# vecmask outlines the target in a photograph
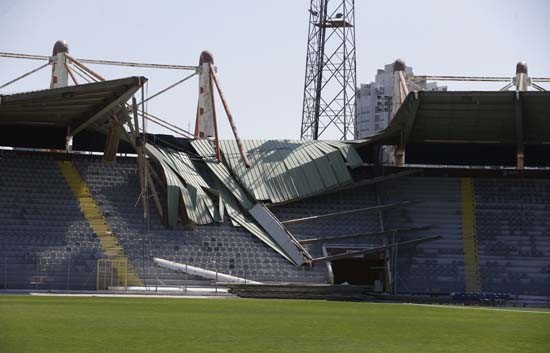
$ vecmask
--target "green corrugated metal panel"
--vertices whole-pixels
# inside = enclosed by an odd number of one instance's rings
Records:
[[[282,153],[284,157],[282,161],[287,170],[287,178],[293,185],[297,192],[297,197],[299,198],[311,193],[312,191],[309,187],[307,181],[304,171],[300,168],[300,164],[293,152],[293,149],[290,141],[275,141],[278,150]]]
[[[188,217],[197,224],[212,223],[213,220],[222,219],[226,209],[233,225],[242,226],[288,260],[291,261],[281,248],[275,243],[267,233],[252,220],[241,212],[239,208],[239,203],[245,207],[252,208],[252,203],[245,193],[233,179],[226,167],[215,160],[214,151],[207,141],[194,141],[193,146],[202,157],[207,165],[218,178],[220,184],[216,185],[216,190],[212,189],[200,175],[188,155],[184,153],[165,148],[158,148],[149,144],[147,150],[149,155],[157,160],[161,166],[166,177],[168,196],[168,222],[171,227],[177,224],[180,196],[183,200]],[[217,195],[219,202],[215,205],[211,198],[204,192],[203,188]]]
[[[361,166],[365,163],[361,158],[357,152],[355,148],[345,143],[337,141],[326,141],[328,144],[338,148],[348,163],[351,168],[356,168]]]
[[[284,169],[278,168],[279,163],[274,158],[275,154],[273,150],[267,146],[266,141],[255,140],[251,142],[255,152],[261,159],[259,163],[262,174],[262,183],[265,183],[268,194],[270,200],[281,200],[274,202],[279,202],[286,199],[288,192],[282,174],[284,174]]]
[[[281,148],[282,144],[278,141],[274,140],[266,141],[266,147],[270,148],[273,152],[274,164],[278,172],[278,176],[277,177],[284,186],[284,190],[286,195],[285,199],[289,200],[292,199],[299,198],[300,194],[297,186],[293,178],[289,177],[285,164],[280,162],[285,160],[285,154]]]
[[[215,157],[215,151],[209,140],[195,140],[190,143],[220,184],[214,189],[203,179],[188,154],[164,148],[160,149],[152,148],[152,154],[161,164],[166,176],[171,194],[168,214],[171,222],[177,221],[177,204],[174,200],[174,188],[180,191],[181,197],[184,201],[189,218],[199,224],[208,223],[221,218],[225,209],[233,224],[241,225],[290,261],[295,263],[283,249],[289,243],[279,230],[272,234],[269,228],[264,229],[240,210],[239,204],[246,211],[250,210],[257,201],[282,202],[318,194],[330,189],[352,182],[344,157],[354,154],[342,146],[334,146],[318,141],[276,141],[246,140],[242,142],[250,163],[250,168],[244,167],[236,141],[219,141],[224,160],[221,164]],[[216,206],[210,196],[220,202]],[[293,257],[300,257],[288,249]],[[270,225],[268,216],[266,223]],[[206,194],[207,189],[211,195]]]
[[[325,188],[329,189],[339,185],[338,180],[334,174],[330,165],[330,161],[325,154],[318,149],[318,148],[311,144],[307,147],[307,152],[314,161],[315,164],[323,181]]]
[[[214,221],[222,221],[221,217],[210,197],[205,192],[202,188],[208,188],[208,184],[202,178],[195,168],[188,156],[181,152],[160,148],[148,144],[147,149],[148,154],[156,159],[160,164],[163,170],[167,183],[167,207],[168,221],[169,225],[173,227],[177,224],[180,196],[184,203],[186,212],[189,219],[198,224],[208,224]]]
[[[187,188],[187,192],[191,198],[186,204],[187,209],[194,213],[192,220],[198,219],[198,224],[207,224],[213,221],[220,222],[222,218],[216,206],[210,197],[204,190],[210,190],[210,187],[198,172],[188,155],[182,152],[168,149],[161,149],[161,151],[168,160],[172,162],[170,165],[176,174],[180,176],[185,182]],[[186,191],[182,190],[182,197]],[[184,189],[186,187],[182,185]]]
[[[353,147],[342,144],[335,146],[318,141],[268,140],[243,140],[242,144],[250,163],[250,168],[245,168],[236,141],[221,141],[220,146],[225,160],[232,173],[240,184],[257,200],[278,203],[317,194],[329,189],[352,182],[352,178],[347,169],[345,157],[349,164],[356,166],[363,163],[360,159]]]
[[[343,159],[342,155],[339,150],[331,146],[326,143],[321,141],[317,141],[315,145],[318,149],[325,153],[327,157],[330,161],[330,165],[340,184],[343,185],[353,182],[353,180],[349,172]]]
[[[233,223],[236,223],[244,228],[250,232],[275,251],[281,255],[288,260],[292,262],[292,261],[261,227],[259,227],[255,222],[240,211],[236,200],[233,196],[228,194],[228,191],[224,190],[226,188],[221,188],[224,198],[225,202],[225,206],[228,214]]]
[[[178,183],[178,178],[172,171],[169,166],[165,163],[162,154],[157,149],[148,144],[147,149],[148,154],[156,159],[160,164],[165,176],[167,187],[166,191],[167,195],[167,216],[168,224],[173,227],[177,224],[178,216],[178,208],[180,195],[180,191]]]
[[[308,146],[307,142],[303,142],[296,146],[294,151],[295,157],[299,164],[300,168],[304,173],[306,177],[305,181],[306,181],[308,188],[309,193],[304,195],[312,194],[325,189],[322,178],[319,174],[319,170],[317,169],[313,160],[307,152]]]
[[[215,156],[215,152],[209,141],[205,140],[195,140],[191,143],[206,164],[223,184],[227,187],[239,202],[245,209],[249,209],[253,206],[253,202],[246,193],[246,191],[236,182],[227,168],[224,164],[217,161]]]
[[[246,168],[241,158],[237,144],[233,141],[221,141],[220,146],[224,154],[224,158],[227,162],[234,175],[241,185],[245,187],[256,200],[269,200],[270,197],[262,176],[263,172],[263,165],[260,163],[261,159],[260,153],[254,153],[253,141],[243,141],[244,147],[247,151],[253,151],[247,154],[249,155],[250,168]]]

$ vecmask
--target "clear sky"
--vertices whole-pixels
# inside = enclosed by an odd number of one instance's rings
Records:
[[[0,52],[11,52],[50,55],[55,40],[66,39],[74,57],[192,65],[196,65],[201,51],[207,49],[213,52],[221,83],[243,138],[299,138],[301,119],[309,0],[157,1],[118,1],[110,0],[76,1],[0,0]],[[550,77],[550,0],[472,0],[452,1],[442,0],[390,1],[356,0],[357,84],[371,82],[377,69],[399,57],[404,58],[417,74],[478,75],[513,76],[517,60],[526,60],[529,65],[529,75],[535,77]],[[195,79],[151,101],[147,110],[185,129],[193,129],[199,81]],[[92,67],[108,79],[140,74],[149,78],[148,93],[152,94],[183,77],[187,72],[97,66]],[[36,66],[41,62],[0,58],[0,85]],[[7,93],[48,88],[50,73],[45,70],[1,91]],[[450,89],[497,89],[504,85],[469,83],[465,84],[448,84]],[[222,138],[231,138],[231,131],[224,115],[220,114]],[[149,124],[150,131],[162,132]]]

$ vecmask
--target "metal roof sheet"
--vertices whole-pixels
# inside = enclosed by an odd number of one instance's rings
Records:
[[[206,164],[218,178],[231,192],[239,202],[245,209],[249,209],[253,206],[253,202],[247,194],[244,188],[241,187],[233,178],[224,163],[220,163],[216,160],[215,151],[208,140],[194,140],[191,144]]]
[[[143,77],[130,77],[126,78],[59,88],[5,95],[0,95],[0,124],[21,125],[54,126],[70,127],[73,129],[81,125],[104,108],[108,108],[104,114],[100,114],[88,128],[99,131],[105,131],[104,124],[110,120],[109,114],[119,109],[121,105],[111,106],[113,102],[121,100],[123,104],[147,79]]]
[[[167,182],[167,206],[168,222],[170,226],[176,226],[178,217],[180,196],[183,201],[188,218],[198,224],[208,224],[213,222],[222,220],[217,206],[205,192],[210,186],[203,180],[190,159],[185,153],[164,148],[158,148],[152,145],[147,145],[147,150],[148,154],[158,161],[162,168]]]
[[[351,166],[360,166],[363,162],[353,147],[337,143],[330,144],[320,141],[266,140],[243,140],[242,144],[250,163],[250,168],[245,167],[240,155],[236,141],[227,140],[219,142],[226,164],[236,179],[249,193],[255,200],[275,203],[284,202],[320,193],[332,188],[353,182],[345,161]]]
[[[395,145],[400,143],[401,134],[410,126],[408,142],[452,142],[475,143],[517,143],[516,135],[515,112],[517,99],[516,92],[502,91],[491,92],[433,91],[416,92],[419,98],[415,99],[415,92],[410,93],[387,128],[380,132],[368,137],[359,144],[366,144],[377,142],[389,145]],[[519,92],[522,108],[523,139],[525,144],[539,144],[550,143],[550,92],[529,92]]]

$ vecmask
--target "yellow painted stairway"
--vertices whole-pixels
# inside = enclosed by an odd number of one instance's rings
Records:
[[[465,292],[479,292],[481,289],[481,283],[479,270],[478,249],[476,234],[475,201],[475,196],[474,183],[472,178],[461,178],[461,204],[462,226],[462,234],[464,258]]]
[[[67,183],[70,187],[79,203],[81,211],[93,230],[99,238],[101,245],[109,260],[113,260],[114,263],[127,261],[127,286],[139,286],[143,284],[135,272],[124,252],[122,247],[113,233],[87,186],[80,176],[78,172],[70,161],[59,161],[59,166],[64,176]],[[121,272],[124,266],[119,265]]]

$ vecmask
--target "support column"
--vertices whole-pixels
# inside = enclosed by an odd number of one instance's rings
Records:
[[[215,107],[213,92],[213,85],[211,71],[213,64],[213,55],[208,51],[203,51],[200,56],[199,63],[199,95],[197,107],[194,135],[195,139],[214,139],[217,160],[221,161],[221,155],[219,146],[217,125]]]
[[[516,87],[515,112],[515,121],[516,143],[516,169],[524,169],[524,148],[523,125],[523,107],[522,103],[521,92],[527,91],[527,90],[531,83],[528,74],[527,63],[523,61],[516,64],[516,76],[514,80],[514,83]]]
[[[408,89],[406,85],[405,78],[405,70],[406,66],[404,61],[401,59],[397,59],[393,64],[393,86],[392,109],[390,116],[390,121],[393,120],[396,113],[405,99],[408,93]],[[401,145],[396,146],[394,151],[395,165],[398,166],[404,166],[405,152],[403,143],[399,144]]]
[[[68,80],[67,59],[66,55],[69,51],[67,42],[63,40],[58,40],[54,45],[52,56],[53,65],[52,72],[50,88],[57,88],[64,87],[68,86]]]

